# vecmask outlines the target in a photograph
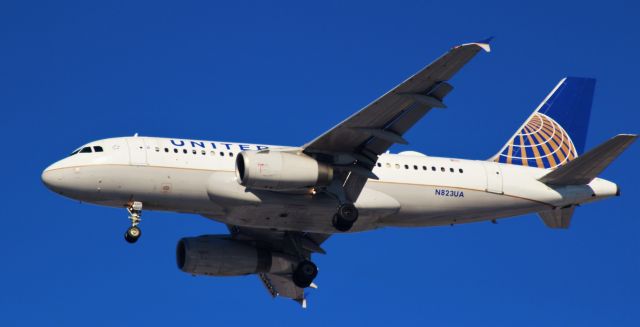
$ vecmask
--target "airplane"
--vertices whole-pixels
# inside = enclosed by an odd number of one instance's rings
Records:
[[[583,204],[620,195],[620,189],[615,183],[596,177],[638,137],[633,134],[621,134],[584,153],[585,143],[595,85],[594,78],[564,77],[495,155],[487,160],[473,160],[433,157],[410,150],[391,155],[388,150],[393,144],[408,144],[403,135],[432,109],[445,108],[444,99],[452,90],[451,78],[479,52],[491,52],[488,40],[456,46],[420,71],[323,134],[301,146],[281,146],[139,136],[102,139],[84,145],[45,169],[41,178],[46,187],[66,197],[93,204],[126,209],[131,223],[124,236],[132,244],[141,237],[140,221],[143,209],[195,214],[226,224],[230,234],[186,237],[179,240],[176,251],[177,267],[192,275],[224,276],[257,275],[271,295],[289,298],[306,307],[306,288],[314,288],[318,269],[311,259],[313,254],[325,254],[322,244],[333,234],[366,231],[386,227],[417,227],[450,225],[488,221],[536,212],[549,228],[568,228],[575,208]]]

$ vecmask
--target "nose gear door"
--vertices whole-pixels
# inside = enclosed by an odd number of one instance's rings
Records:
[[[133,137],[131,138],[127,138],[127,142],[129,150],[130,160],[131,165],[148,165],[147,158],[147,153],[144,138],[140,137]]]

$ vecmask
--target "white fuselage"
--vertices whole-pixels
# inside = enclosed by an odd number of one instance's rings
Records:
[[[48,187],[65,196],[86,202],[115,207],[125,207],[134,201],[143,202],[145,210],[160,210],[198,214],[227,224],[271,229],[329,233],[335,233],[331,220],[337,205],[336,200],[322,192],[315,193],[311,189],[295,192],[253,191],[242,186],[236,181],[235,168],[236,155],[243,150],[260,150],[268,147],[261,145],[144,137],[125,137],[95,141],[83,147],[101,146],[103,152],[77,153],[53,164],[43,172],[43,181]],[[552,188],[538,181],[549,170],[482,161],[429,157],[415,153],[381,155],[373,171],[380,180],[369,180],[356,203],[361,216],[350,231],[362,231],[387,226],[431,226],[489,220],[571,206],[615,195],[619,191],[614,183],[597,178],[587,185]],[[286,147],[267,146],[272,149]]]

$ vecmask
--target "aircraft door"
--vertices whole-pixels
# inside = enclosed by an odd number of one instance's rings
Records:
[[[487,183],[486,190],[488,192],[499,194],[503,194],[503,179],[501,170],[499,164],[491,162],[485,162],[483,163],[486,176]]]
[[[145,143],[144,138],[140,137],[130,137],[132,138],[127,138],[127,142],[129,150],[130,160],[130,165],[148,165],[147,159],[147,155]]]

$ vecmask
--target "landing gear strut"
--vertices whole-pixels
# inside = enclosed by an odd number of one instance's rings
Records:
[[[332,219],[332,225],[337,230],[343,232],[350,230],[358,218],[358,210],[352,203],[353,201],[348,197],[343,186],[339,179],[334,179],[325,191],[336,199],[339,204],[337,210]]]
[[[138,240],[141,235],[141,231],[139,227],[136,226],[141,222],[142,208],[142,203],[137,201],[129,204],[127,210],[129,213],[129,217],[128,217],[131,222],[131,227],[128,228],[124,235],[125,240],[129,243],[134,243]]]
[[[358,217],[358,210],[353,204],[348,203],[339,205],[336,213],[333,217],[332,224],[336,230],[344,232],[349,230],[353,225],[356,221]]]
[[[301,288],[307,288],[312,284],[318,273],[317,266],[312,262],[307,260],[303,260],[305,261],[300,262],[296,268],[293,274],[292,278],[295,285]]]

